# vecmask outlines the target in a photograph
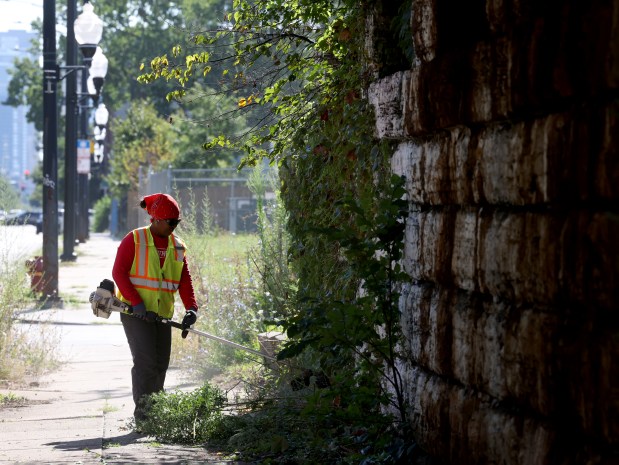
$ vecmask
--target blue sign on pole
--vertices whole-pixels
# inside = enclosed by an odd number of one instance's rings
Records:
[[[88,174],[90,171],[90,155],[91,151],[90,146],[90,140],[84,139],[77,139],[77,170],[78,174]]]

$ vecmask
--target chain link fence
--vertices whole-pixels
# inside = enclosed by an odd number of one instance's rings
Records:
[[[150,218],[145,211],[139,207],[139,201],[143,196],[159,192],[172,195],[179,201],[184,211],[194,206],[197,227],[203,229],[214,228],[235,233],[256,231],[256,218],[257,200],[248,187],[248,180],[253,168],[238,170],[234,168],[210,169],[169,169],[159,172],[146,172],[140,169],[138,189],[130,192],[127,198],[113,202],[111,228],[113,236],[122,236],[132,229],[148,224]],[[273,197],[273,193],[266,192],[265,198]]]

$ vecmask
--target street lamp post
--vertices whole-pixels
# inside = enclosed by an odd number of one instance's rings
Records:
[[[58,299],[58,204],[57,181],[57,92],[58,70],[56,59],[56,23],[55,0],[44,0],[43,9],[43,62],[44,66],[43,97],[43,111],[44,115],[43,128],[43,209],[43,262],[45,271],[44,278],[43,294],[52,302]]]
[[[60,258],[64,261],[75,261],[76,256],[74,252],[76,215],[76,193],[77,189],[74,181],[77,176],[77,80],[76,73],[67,74],[66,87],[65,143],[64,212],[63,219],[64,223],[63,234],[63,253]],[[74,32],[74,23],[76,19],[76,0],[67,0],[67,28],[66,61],[67,68],[71,68],[77,66],[77,50]]]
[[[85,67],[76,65],[77,57],[74,43],[78,36],[84,41],[78,42],[88,65],[102,34],[102,22],[93,12],[92,5],[85,3],[82,15],[75,19],[76,9],[75,0],[68,0],[67,14],[68,18],[67,33],[67,66],[61,68],[57,63],[56,40],[56,0],[43,0],[43,69],[44,73],[43,92],[43,229],[43,252],[44,280],[43,293],[50,303],[60,300],[58,294],[58,203],[57,180],[58,157],[57,150],[57,82],[68,76],[67,87],[67,110],[65,178],[65,206],[64,259],[74,259],[73,248],[75,240],[75,187],[76,177],[77,85],[73,71]],[[69,70],[65,76],[60,76],[60,69]]]
[[[88,218],[84,223],[84,215],[88,216],[88,206],[84,207],[84,202],[83,186],[84,182],[82,174],[78,174],[77,165],[77,118],[78,112],[77,95],[77,76],[72,76],[67,82],[67,110],[65,174],[65,204],[64,227],[64,251],[61,259],[66,260],[75,260],[76,256],[73,251],[76,239],[80,242],[85,242],[88,231]],[[67,66],[77,66],[77,60],[76,46],[78,44],[84,58],[84,68],[89,68],[91,73],[100,74],[98,69],[92,70],[93,66],[100,68],[103,59],[107,71],[107,57],[97,59],[97,49],[102,56],[101,48],[97,47],[103,33],[103,23],[95,13],[92,5],[88,1],[84,3],[82,14],[76,19],[75,14],[75,0],[68,0],[67,17]]]
[[[85,242],[88,237],[89,227],[89,186],[90,164],[85,169],[78,172],[79,208],[77,231],[77,239],[81,242]],[[93,90],[86,90],[87,94],[94,98],[98,101],[107,71],[108,67],[108,61],[100,47],[96,47],[96,51],[92,57],[92,63],[89,69],[89,77],[84,87],[88,88],[88,81],[92,83]],[[82,126],[82,137],[87,138],[85,125],[85,121]]]

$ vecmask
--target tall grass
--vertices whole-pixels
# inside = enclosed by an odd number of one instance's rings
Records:
[[[195,328],[241,344],[257,347],[256,335],[262,328],[262,317],[255,312],[255,277],[250,265],[248,251],[257,244],[257,236],[250,234],[232,234],[214,230],[212,221],[211,208],[207,200],[199,202],[191,194],[189,204],[180,206],[183,212],[183,220],[178,229],[178,234],[186,243],[188,250],[187,258],[199,309],[199,317]],[[174,338],[172,362],[192,370],[197,378],[206,378],[243,359],[243,354],[233,348],[212,340],[200,337],[192,334],[182,341],[178,332]],[[177,299],[177,320],[181,320],[184,312],[180,299]]]
[[[276,175],[256,169],[250,176],[248,184],[258,203],[257,234],[232,234],[216,230],[213,226],[211,208],[207,201],[198,201],[190,193],[189,201],[182,205],[183,219],[178,229],[178,235],[186,242],[188,249],[188,261],[199,307],[199,316],[196,328],[255,349],[259,349],[258,334],[274,327],[269,323],[287,313],[291,293],[295,292],[294,280],[290,273],[287,261],[289,241],[285,228],[287,216],[277,195],[279,181]],[[215,373],[234,367],[236,371],[248,374],[260,369],[261,358],[218,342],[193,335],[184,340],[175,334],[172,362],[187,368],[192,368],[199,380],[208,379]],[[175,319],[180,320],[185,311],[180,304]],[[249,366],[241,366],[250,361]]]
[[[0,254],[0,383],[19,383],[24,381],[28,378],[34,378],[55,367],[57,363],[55,352],[58,342],[55,332],[49,329],[45,323],[33,313],[23,313],[27,310],[35,309],[39,304],[31,293],[29,279],[26,273],[25,260],[21,254],[11,255],[7,252]],[[20,316],[24,319],[28,319],[31,323],[21,323],[17,321]]]
[[[257,199],[257,217],[258,245],[249,252],[253,267],[259,278],[260,288],[256,295],[257,301],[264,317],[269,321],[276,320],[282,317],[289,316],[292,310],[290,306],[297,289],[296,284],[296,278],[289,265],[289,258],[290,236],[286,229],[288,215],[279,196],[279,177],[275,171],[264,172],[258,167],[251,174],[248,181],[248,186]]]

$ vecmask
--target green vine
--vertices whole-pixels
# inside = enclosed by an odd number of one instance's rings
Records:
[[[289,339],[279,358],[303,357],[320,379],[328,379],[328,388],[310,392],[305,415],[321,418],[336,429],[363,431],[355,447],[361,456],[406,457],[412,442],[406,435],[406,408],[401,377],[398,368],[398,348],[402,336],[399,324],[399,287],[407,277],[401,268],[404,226],[407,211],[402,178],[390,176],[389,157],[394,148],[374,138],[374,115],[365,95],[371,76],[366,55],[366,15],[376,6],[370,1],[294,0],[236,0],[218,29],[193,35],[193,50],[174,49],[144,65],[140,81],[146,84],[161,79],[176,83],[167,99],[182,99],[193,81],[216,75],[221,91],[235,96],[238,112],[251,121],[251,130],[241,135],[217,134],[205,144],[205,148],[239,148],[246,154],[240,165],[254,164],[265,157],[280,166],[281,198],[288,214],[287,227],[291,241],[288,253],[290,270],[286,279],[297,279],[297,283],[285,287],[287,304],[271,315],[276,323],[286,329]],[[395,37],[408,21],[390,21]],[[400,64],[406,52],[396,52],[395,66]]]
[[[263,157],[282,162],[284,158],[303,156],[317,149],[319,143],[310,139],[319,139],[320,124],[333,109],[337,110],[359,98],[366,83],[364,72],[364,22],[361,18],[364,7],[351,0],[336,2],[329,0],[260,0],[253,2],[234,0],[232,11],[223,18],[220,28],[192,35],[193,49],[185,51],[178,44],[167,54],[153,58],[149,64],[142,64],[138,81],[147,84],[162,79],[176,83],[176,88],[167,94],[168,100],[183,98],[192,82],[215,74],[220,90],[236,97],[238,114],[247,114],[253,122],[251,130],[239,135],[217,134],[204,144],[204,148],[233,147],[241,150],[246,154],[241,164],[254,164]]]

